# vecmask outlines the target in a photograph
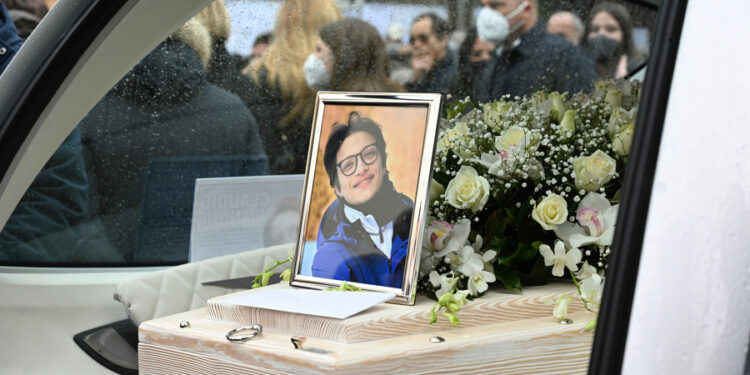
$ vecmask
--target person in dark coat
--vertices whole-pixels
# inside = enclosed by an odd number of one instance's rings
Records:
[[[62,143],[43,167],[17,205],[0,233],[0,260],[14,262],[56,262],[77,259],[70,243],[75,239],[80,242],[80,233],[74,233],[71,229],[87,215],[89,186],[81,146],[81,134],[76,128]],[[23,42],[17,33],[16,29],[4,4],[0,2],[0,68],[3,72]],[[40,238],[52,233],[57,241],[44,241]],[[60,243],[61,239],[66,239],[71,242]]]
[[[475,98],[482,103],[499,99],[505,95],[521,97],[529,95],[539,90],[575,93],[582,91],[587,92],[593,89],[593,82],[597,79],[596,64],[576,46],[561,37],[547,33],[543,23],[539,22],[535,0],[510,0],[503,2],[494,2],[490,0],[483,0],[484,7],[478,17],[477,26],[480,37],[498,44],[502,49],[487,64],[475,88]],[[506,24],[505,32],[501,34],[494,34],[492,24]],[[484,25],[490,25],[484,33]]]
[[[322,218],[317,239],[317,250],[312,265],[312,276],[330,279],[399,288],[403,285],[404,269],[408,253],[410,224],[414,205],[411,199],[395,190],[386,168],[386,144],[379,125],[367,118],[362,117],[356,112],[351,112],[347,125],[338,125],[332,129],[324,151],[324,165],[337,198],[327,209]]]
[[[6,7],[0,3],[2,6],[0,10],[0,72],[4,71],[16,53],[23,43],[23,39],[19,37],[18,32]]]
[[[263,148],[255,119],[237,96],[206,81],[204,67],[210,59],[210,38],[206,29],[197,20],[191,20],[172,36],[160,44],[125,76],[90,112],[80,124],[87,158],[100,202],[97,208],[104,221],[108,237],[131,261],[138,246],[140,216],[144,197],[144,188],[150,163],[157,159],[187,159],[199,157],[228,157],[240,155],[263,155]],[[186,260],[187,246],[182,257]]]
[[[449,93],[457,72],[457,61],[448,47],[450,25],[434,13],[426,13],[416,17],[411,27],[410,36],[410,41],[413,51],[411,62],[413,72],[412,81],[406,84],[406,90],[412,92]]]
[[[48,9],[45,3],[41,0],[2,0],[9,12],[18,32],[18,34],[22,39],[26,40],[42,19],[47,13]]]
[[[285,0],[279,9],[271,42],[262,57],[253,61],[242,72],[254,80],[252,87],[241,97],[258,121],[263,141],[269,156],[271,174],[286,174],[305,173],[315,100],[316,91],[307,86],[303,69],[304,64],[309,55],[314,52],[320,30],[327,24],[341,19],[342,15],[334,0]],[[296,22],[303,17],[307,22]]]
[[[452,95],[458,99],[462,99],[474,93],[474,86],[478,80],[487,61],[491,59],[495,47],[493,43],[483,40],[479,38],[475,27],[471,27],[467,32],[465,37],[459,49],[459,65],[457,74],[451,92]]]

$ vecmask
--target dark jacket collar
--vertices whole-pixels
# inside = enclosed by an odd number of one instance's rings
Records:
[[[149,107],[165,107],[180,105],[190,102],[207,83],[201,62],[196,52],[184,43],[169,38],[160,44],[127,74],[113,89],[113,93],[118,96]]]

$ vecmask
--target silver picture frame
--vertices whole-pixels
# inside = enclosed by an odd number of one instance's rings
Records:
[[[385,151],[387,155],[386,175],[398,192],[398,186],[410,186],[402,195],[413,197],[413,207],[409,228],[408,249],[404,258],[403,277],[400,287],[379,285],[349,280],[344,281],[363,290],[392,293],[396,296],[389,303],[413,305],[416,297],[418,272],[423,232],[429,200],[432,163],[435,150],[442,98],[441,94],[405,93],[318,92],[316,99],[298,229],[290,282],[292,286],[318,289],[337,288],[341,286],[342,280],[315,276],[312,267],[317,250],[317,237],[321,221],[326,219],[321,213],[341,199],[332,187],[324,168],[323,155],[327,141],[327,135],[335,125],[345,122],[340,120],[344,114],[353,112],[371,114],[362,116],[370,118],[380,126],[385,142]],[[394,119],[381,124],[377,118]],[[392,254],[387,256],[389,266]],[[406,176],[396,181],[397,176]],[[333,169],[338,173],[338,165]],[[329,200],[321,200],[327,195]]]

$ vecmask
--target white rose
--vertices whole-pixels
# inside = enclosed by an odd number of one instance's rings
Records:
[[[612,142],[612,147],[617,155],[625,157],[629,154],[632,142],[634,129],[634,124],[629,124],[621,129],[614,138]]]
[[[556,194],[551,194],[543,199],[539,204],[535,206],[532,212],[532,218],[542,226],[546,230],[550,230],[555,229],[555,226],[563,223],[567,220],[568,214],[567,203],[564,198]]]
[[[613,87],[608,89],[605,97],[605,101],[612,105],[612,107],[617,108],[622,107],[622,102],[623,96],[623,92]]]
[[[567,108],[564,102],[564,96],[557,92],[553,92],[551,95],[550,93],[552,108],[550,112],[550,116],[557,124],[561,121],[565,112],[566,112]]]
[[[431,180],[430,191],[430,202],[432,202],[439,199],[442,194],[443,194],[445,190],[443,186],[438,182],[433,179]]]
[[[526,149],[529,139],[525,138],[531,133],[527,129],[517,126],[512,126],[503,132],[502,135],[496,137],[495,144],[497,151],[507,151],[509,152],[513,150],[520,151]]]
[[[576,117],[578,112],[574,110],[567,110],[564,114],[560,123],[560,133],[566,138],[572,137],[576,130],[575,123]]]
[[[503,120],[505,112],[511,108],[511,104],[507,102],[501,101],[492,102],[484,104],[483,109],[483,119],[485,123],[496,130],[500,130],[500,124]]]
[[[489,199],[489,183],[487,179],[479,175],[473,167],[467,166],[462,166],[458,173],[448,184],[445,195],[448,202],[453,206],[460,209],[470,209],[474,212],[481,210]]]
[[[587,157],[580,157],[575,160],[573,164],[575,173],[575,183],[577,188],[591,192],[595,191],[611,180],[615,173],[616,167],[616,161],[608,155],[600,150]]]

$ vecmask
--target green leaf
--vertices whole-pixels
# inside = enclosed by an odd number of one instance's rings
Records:
[[[521,251],[520,258],[523,260],[529,260],[534,258],[538,253],[538,249],[533,247],[533,245],[529,245],[524,243],[525,244],[518,244],[520,245],[518,246],[523,245],[523,249]]]
[[[269,282],[270,278],[273,274],[274,273],[269,271],[262,274],[262,278],[261,283],[262,286],[267,286]]]
[[[501,230],[500,232],[501,226],[501,221],[497,218],[496,213],[491,214],[485,221],[484,228],[484,237],[491,239],[496,238],[502,235]]]
[[[496,269],[496,274],[497,278],[501,281],[506,288],[512,290],[517,290],[522,291],[520,279],[517,271],[513,269],[502,264],[500,264]]]
[[[519,209],[517,216],[517,218],[523,221],[524,220],[530,218],[531,214],[532,207],[529,202],[529,200],[527,200]]]
[[[531,244],[531,245],[534,249],[538,251],[539,247],[543,244],[545,243],[541,241],[536,241]]]
[[[531,270],[527,273],[523,273],[519,275],[524,285],[543,285],[548,283],[552,276],[550,267],[544,265],[544,260],[541,255],[537,255],[536,259],[531,267]]]
[[[518,243],[515,250],[512,254],[503,257],[499,257],[499,263],[506,265],[510,267],[515,268],[514,266],[520,263],[534,258],[538,251],[531,246],[525,243]]]

